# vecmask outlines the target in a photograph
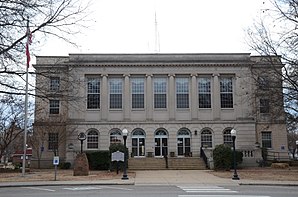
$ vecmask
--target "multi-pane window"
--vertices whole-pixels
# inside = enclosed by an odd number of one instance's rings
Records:
[[[267,148],[272,148],[272,133],[269,131],[265,131],[267,132],[262,132],[262,147]]]
[[[110,105],[110,109],[122,109],[122,96],[123,86],[123,82],[121,78],[110,78],[109,81],[109,87]]]
[[[49,113],[52,114],[59,114],[59,110],[60,102],[59,100],[49,100]]]
[[[228,129],[224,131],[223,134],[223,138],[224,144],[228,144],[227,145],[233,146],[233,143],[231,133],[231,129]]]
[[[100,81],[99,77],[87,77],[87,109],[99,109],[100,107]]]
[[[166,108],[167,106],[167,79],[165,78],[154,78],[154,108],[158,109],[162,108]]]
[[[204,147],[212,147],[212,132],[210,130],[206,129],[204,129],[201,133],[201,146]]]
[[[180,78],[176,78],[176,102],[177,108],[189,108],[189,79],[185,77],[178,77]]]
[[[233,90],[232,77],[224,77],[220,79],[220,92],[221,108],[233,108]]]
[[[258,79],[258,87],[262,90],[269,90],[269,77],[267,76],[259,76]]]
[[[58,77],[50,77],[50,90],[51,92],[55,92],[59,91],[60,83],[60,78]]]
[[[49,133],[48,136],[48,150],[57,150],[58,148],[58,135],[59,137],[58,133]]]
[[[132,102],[132,107],[133,109],[140,108],[144,108],[144,78],[131,78],[131,84]]]
[[[122,136],[121,131],[117,129],[113,129],[110,134],[110,144],[117,143],[121,143]]]
[[[88,132],[87,135],[87,149],[98,149],[98,140],[99,142],[98,132],[96,130],[92,130]]]
[[[211,108],[211,82],[210,78],[204,77],[198,79],[198,92],[199,104],[199,108]]]
[[[260,113],[269,113],[269,99],[260,99]]]

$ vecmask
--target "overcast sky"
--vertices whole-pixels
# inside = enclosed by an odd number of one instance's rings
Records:
[[[94,0],[91,9],[93,12],[89,17],[95,21],[89,29],[85,29],[82,34],[76,36],[75,42],[81,47],[76,48],[55,39],[48,39],[43,48],[35,55],[67,55],[70,53],[153,53],[157,52],[164,53],[209,53],[250,52],[245,42],[245,29],[253,23],[254,18],[260,17],[261,11],[263,8],[263,0],[161,0]],[[156,12],[158,37],[156,35],[155,14]],[[156,46],[156,39],[160,40]]]

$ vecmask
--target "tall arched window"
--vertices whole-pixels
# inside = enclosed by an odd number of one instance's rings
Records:
[[[212,147],[212,132],[208,129],[203,129],[201,133],[201,146],[204,147]]]
[[[113,129],[110,133],[110,144],[119,143],[121,143],[122,139],[122,134],[120,130],[121,129]]]
[[[191,136],[189,130],[185,128],[181,129],[180,129],[177,134],[177,142],[178,156],[190,156],[191,150]]]
[[[88,130],[87,137],[87,149],[98,149],[99,135],[98,131],[94,129],[93,129],[89,131]]]
[[[223,133],[223,138],[224,144],[226,144],[232,146],[233,144],[233,143],[231,135],[231,129],[225,129]]]

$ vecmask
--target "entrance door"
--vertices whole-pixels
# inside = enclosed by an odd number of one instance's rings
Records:
[[[160,130],[156,132],[155,137],[155,156],[159,157],[160,156],[164,156],[168,154],[168,138],[167,134],[164,130]]]
[[[134,157],[140,157],[145,156],[145,132],[141,129],[136,129],[132,134],[132,153]]]
[[[132,138],[132,152],[134,157],[145,156],[145,138]]]
[[[182,156],[189,155],[190,153],[190,138],[178,138],[177,144],[178,148],[178,156]]]
[[[190,156],[191,148],[190,148],[191,146],[190,133],[186,130],[183,129],[178,132],[177,140],[178,156]]]

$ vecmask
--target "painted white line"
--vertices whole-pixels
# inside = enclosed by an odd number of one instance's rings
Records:
[[[185,192],[190,193],[221,193],[219,192],[226,193],[238,193],[238,191],[233,191],[229,190],[231,191],[221,190],[193,190],[191,191],[185,190]]]
[[[36,187],[22,187],[22,188],[36,190],[44,191],[55,192],[56,190],[49,189]]]
[[[103,188],[93,187],[75,187],[71,188],[62,188],[66,190],[77,191],[92,190],[99,190]]]
[[[185,190],[196,189],[200,189],[204,190],[203,189],[207,190],[211,190],[224,189],[223,187],[215,186],[178,186],[180,189]]]
[[[250,195],[231,195],[233,196],[229,195],[178,195],[178,197],[269,197],[271,196],[266,196]]]
[[[185,190],[199,190],[204,191],[208,190],[213,191],[227,191],[231,189],[219,188],[188,188],[186,189],[182,189]]]
[[[113,187],[106,186],[102,186],[102,188],[113,189],[117,190],[121,190],[130,191],[134,189],[127,188]]]
[[[180,185],[180,189],[184,190],[185,192],[192,193],[196,193],[194,192],[201,193],[216,193],[220,192],[231,193],[238,193],[238,191],[233,191],[230,189],[226,189],[222,187],[214,186],[200,186],[186,187],[182,186],[182,188]]]

